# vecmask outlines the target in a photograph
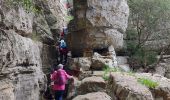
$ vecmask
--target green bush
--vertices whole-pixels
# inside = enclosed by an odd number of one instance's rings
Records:
[[[132,68],[145,67],[154,63],[155,63],[157,54],[155,51],[152,51],[148,49],[143,45],[138,43],[137,37],[136,34],[137,34],[135,30],[134,31],[130,30],[127,33],[127,42],[126,40],[127,46],[127,53],[130,58],[129,59],[130,66],[134,67]]]
[[[152,88],[152,89],[158,86],[159,84],[158,83],[146,78],[138,78],[138,82],[148,87],[148,88]]]

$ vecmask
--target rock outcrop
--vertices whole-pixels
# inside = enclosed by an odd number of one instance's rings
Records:
[[[162,76],[155,74],[153,75],[149,73],[141,73],[130,75],[132,74],[116,72],[111,74],[108,85],[108,94],[112,97],[114,98],[115,96],[120,100],[169,100],[170,93],[169,91],[170,85],[170,80]],[[140,84],[138,80],[139,78],[143,78],[151,80],[158,83],[158,86],[154,87],[156,88],[152,88],[146,87],[147,86]],[[149,81],[148,83],[145,84],[149,84]]]
[[[109,85],[110,85],[109,88],[110,93],[111,97],[114,97],[116,94],[116,97],[120,100],[153,100],[152,94],[147,87],[143,86],[143,85],[138,83],[136,78],[132,76],[126,75],[125,73],[125,75],[118,73],[115,73],[111,74],[111,77]]]
[[[113,45],[116,50],[118,50],[122,48],[123,44],[123,34],[124,34],[127,27],[129,12],[129,8],[127,4],[127,0],[75,0],[75,19],[72,24],[71,22],[69,27],[72,27],[72,33],[68,36],[71,43],[70,46],[73,52],[73,55],[82,55],[82,53],[85,49],[89,48],[93,50],[94,49],[100,49],[107,48],[111,45]]]

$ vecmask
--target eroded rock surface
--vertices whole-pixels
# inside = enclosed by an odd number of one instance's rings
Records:
[[[42,91],[45,91],[47,81],[44,72],[47,74],[50,70],[54,60],[57,58],[56,50],[54,46],[53,47],[54,42],[54,38],[57,38],[60,28],[65,25],[65,19],[62,17],[65,9],[61,2],[57,1],[52,1],[36,0],[34,1],[37,7],[38,7],[42,10],[39,14],[33,11],[28,11],[20,4],[16,5],[8,3],[9,1],[5,0],[1,0],[0,3],[0,87],[1,85],[0,92],[0,100],[39,100],[41,95]],[[58,4],[55,6],[53,5]],[[60,13],[61,15],[57,14]]]
[[[116,97],[121,100],[169,100],[170,96],[170,90],[169,92],[170,84],[170,80],[162,76],[157,74],[145,73],[127,74],[129,73],[114,72],[116,73],[111,73],[111,74],[108,85],[108,94],[112,97]],[[144,85],[138,81],[140,77],[141,78],[147,79],[152,81],[157,82],[158,86],[157,86],[154,88],[150,88]],[[148,83],[145,84],[149,84],[149,81]]]
[[[45,75],[42,71],[42,63],[41,56],[42,44],[37,42],[37,43],[28,38],[25,38],[19,35],[12,30],[8,30],[2,31],[1,29],[0,34],[0,43],[1,47],[0,56],[1,56],[0,61],[0,83],[1,87],[0,91],[1,91],[0,99],[3,100],[38,100],[40,95],[40,92],[44,90],[45,88],[45,84],[46,80]]]
[[[134,76],[130,76],[126,74],[116,73],[112,73],[109,82],[110,80],[109,85],[109,95],[110,93],[111,97],[115,97],[115,96],[120,100],[154,100],[152,94],[148,88],[143,85],[138,83],[136,78]]]

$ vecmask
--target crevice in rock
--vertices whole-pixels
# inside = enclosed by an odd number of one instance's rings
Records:
[[[96,52],[103,56],[107,56],[109,51],[108,52],[108,48],[98,48],[100,49],[97,48],[92,50],[94,51],[92,52]]]

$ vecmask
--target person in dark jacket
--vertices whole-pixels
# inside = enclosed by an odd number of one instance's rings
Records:
[[[64,40],[63,38],[62,40],[60,40],[59,48],[60,58],[60,63],[65,64],[67,63],[67,59],[68,49],[65,41]]]

